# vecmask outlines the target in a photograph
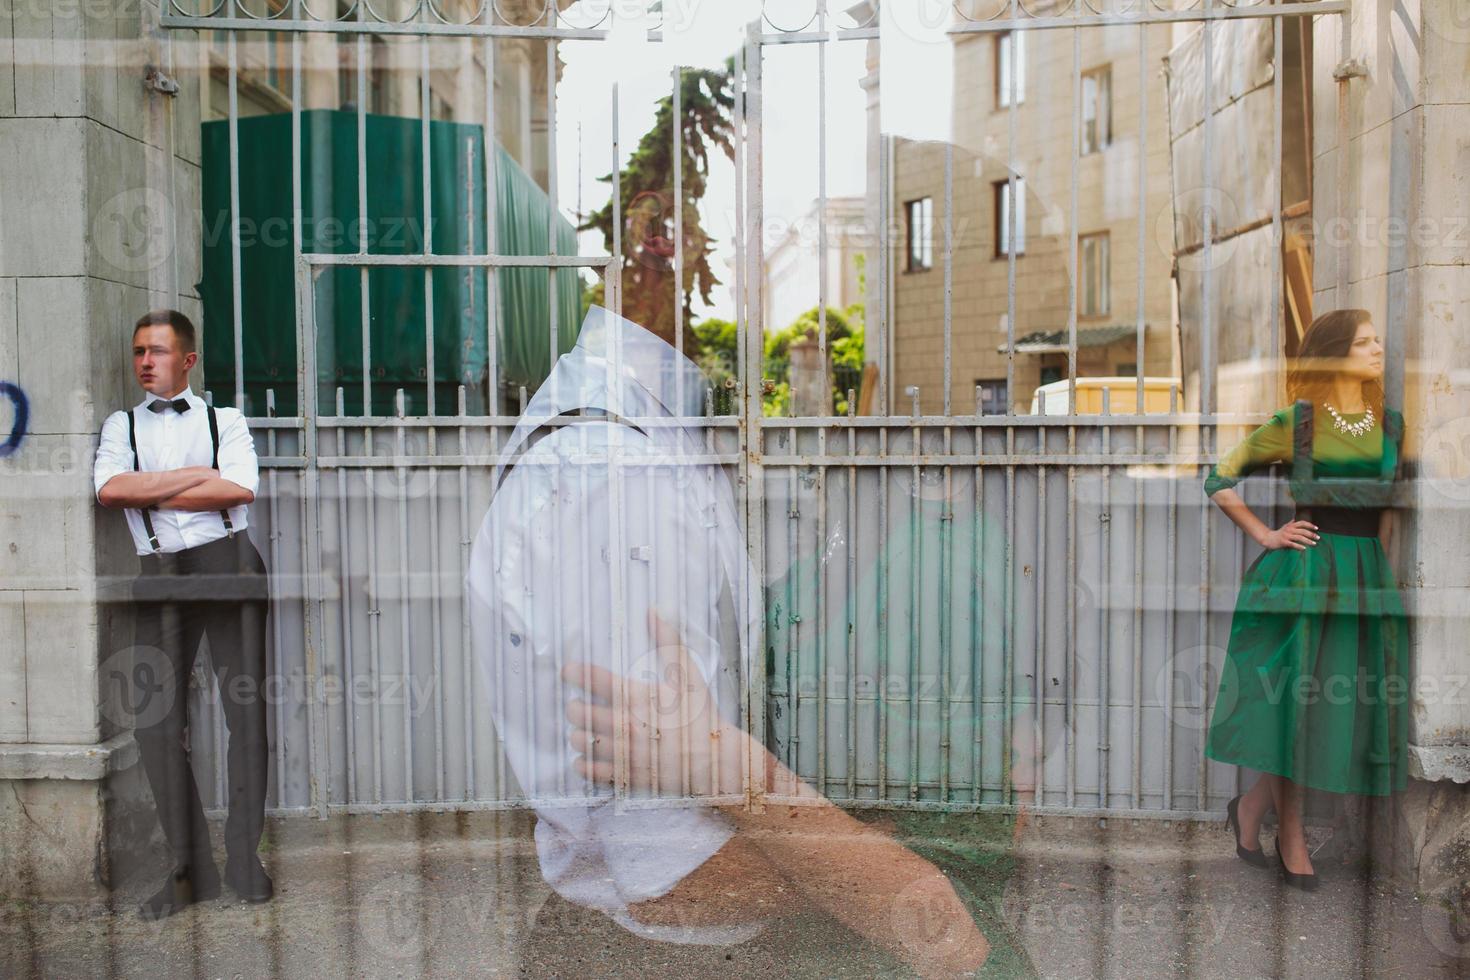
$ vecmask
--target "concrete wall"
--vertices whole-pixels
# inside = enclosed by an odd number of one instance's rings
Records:
[[[183,90],[174,99],[144,88],[145,65],[167,63],[171,53],[156,37],[157,0],[117,5],[8,3],[0,11],[0,59],[14,63],[14,72],[0,73],[0,376],[29,394],[29,434],[0,465],[0,758],[0,838],[20,860],[0,863],[0,893],[77,894],[105,883],[109,801],[107,781],[128,738],[114,738],[127,722],[108,707],[104,685],[109,657],[126,645],[127,625],[104,600],[110,586],[136,571],[136,559],[120,515],[101,512],[92,499],[91,462],[97,432],[106,413],[138,400],[126,351],[134,318],[153,306],[176,306],[197,317],[199,171],[197,79],[182,78]]]
[[[1415,690],[1411,726],[1411,785],[1392,822],[1393,857],[1428,892],[1465,914],[1470,863],[1470,735],[1470,710],[1464,642],[1470,595],[1470,462],[1466,453],[1470,418],[1470,277],[1470,20],[1462,0],[1359,0],[1353,7],[1349,56],[1363,73],[1347,82],[1346,126],[1342,122],[1333,71],[1339,62],[1339,19],[1318,19],[1314,85],[1315,214],[1341,216],[1337,222],[1318,221],[1315,260],[1316,308],[1359,307],[1371,310],[1389,351],[1389,402],[1402,406],[1406,419],[1410,484],[1398,527],[1397,571],[1413,621],[1411,659]]]

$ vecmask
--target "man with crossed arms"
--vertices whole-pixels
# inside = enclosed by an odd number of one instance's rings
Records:
[[[97,498],[104,507],[124,509],[141,565],[133,586],[136,638],[130,705],[135,713],[135,736],[173,864],[166,881],[139,909],[143,919],[159,919],[220,894],[221,880],[186,745],[188,680],[202,641],[207,638],[229,733],[225,882],[246,902],[265,902],[273,896],[273,885],[256,855],[263,827],[269,753],[263,692],[269,591],[265,567],[247,532],[247,509],[260,482],[254,444],[242,414],[236,408],[215,410],[190,390],[187,375],[198,361],[195,327],[183,313],[160,309],[138,319],[132,339],[133,371],[146,396],[138,406],[111,414],[103,425],[93,473]]]

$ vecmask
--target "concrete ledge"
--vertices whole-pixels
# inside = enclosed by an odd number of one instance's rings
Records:
[[[1462,784],[1470,782],[1470,745],[1418,746],[1411,744],[1408,748],[1409,774],[1413,778],[1432,782],[1449,781]]]
[[[133,766],[137,761],[137,746],[130,731],[99,744],[83,745],[19,743],[15,744],[0,744],[0,780],[65,780],[98,781],[110,774]]]

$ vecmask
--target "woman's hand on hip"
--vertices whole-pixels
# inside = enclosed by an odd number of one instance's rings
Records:
[[[1293,520],[1276,529],[1267,531],[1261,542],[1262,546],[1268,550],[1287,548],[1304,551],[1309,547],[1316,545],[1320,539],[1316,525],[1304,520]]]

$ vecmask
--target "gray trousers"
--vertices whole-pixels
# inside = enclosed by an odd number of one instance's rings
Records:
[[[269,756],[265,692],[268,583],[265,566],[245,531],[178,553],[142,557],[140,574],[134,582],[135,644],[152,658],[152,687],[143,694],[156,700],[136,716],[135,738],[175,867],[190,867],[207,880],[214,869],[209,833],[187,749],[188,681],[202,642],[207,639],[229,736],[227,761],[228,811],[224,837],[231,862],[255,854],[262,834]]]

